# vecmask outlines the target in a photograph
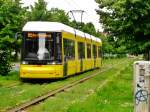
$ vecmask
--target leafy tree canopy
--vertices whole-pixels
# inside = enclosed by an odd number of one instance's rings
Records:
[[[50,16],[51,14],[51,19],[50,17],[49,21],[60,22],[68,25],[69,23],[69,17],[64,10],[63,10],[56,8],[52,8],[49,12]]]
[[[150,1],[136,0],[96,0],[96,1],[99,5],[99,10],[98,8],[97,12],[100,16],[100,21],[103,25],[104,30],[106,33],[107,31],[110,38],[114,38],[115,36],[115,42],[119,43],[121,45],[125,45],[128,50],[129,51],[133,53],[145,53],[149,51],[150,47],[150,30],[149,32],[150,26]]]
[[[10,64],[11,58],[11,52],[15,50],[16,51],[20,50],[19,47],[18,43],[13,43],[14,41],[14,36],[16,32],[20,32],[24,23],[26,19],[26,8],[22,8],[20,2],[20,0],[0,0],[0,64],[0,74],[3,75],[7,75],[11,68]]]
[[[25,8],[22,8],[20,2],[20,0],[0,0],[0,48],[3,49],[10,49],[12,48],[11,43],[14,39],[14,37],[15,33],[21,31],[23,25],[25,21],[25,11],[26,13]]]
[[[35,2],[34,6],[31,5],[30,8],[31,6],[31,12],[29,12],[29,20],[32,21],[45,21],[49,20],[50,15],[49,14],[47,8],[47,3],[43,0],[38,0],[38,2]]]

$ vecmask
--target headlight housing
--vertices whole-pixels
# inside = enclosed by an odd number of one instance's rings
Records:
[[[28,62],[26,61],[22,61],[22,64],[28,64]]]

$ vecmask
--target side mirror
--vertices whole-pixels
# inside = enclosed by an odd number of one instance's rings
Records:
[[[20,31],[19,33],[18,31],[15,35],[15,43],[18,39],[19,35],[21,35]]]
[[[18,31],[15,35],[15,43],[18,39]]]

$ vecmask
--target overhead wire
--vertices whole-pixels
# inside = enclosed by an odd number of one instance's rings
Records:
[[[73,3],[68,0],[65,0],[67,4],[71,7],[70,9],[72,9],[72,7],[75,9],[77,8],[72,4]]]
[[[80,11],[81,16],[80,14],[81,18],[81,20],[79,21],[83,22],[82,21],[83,12],[85,12],[80,9],[82,9],[76,2],[72,0],[70,1],[71,0],[66,0],[67,3],[73,7],[75,8],[71,10],[70,11],[70,12],[72,15],[75,21],[80,18],[78,17],[80,16],[75,15],[78,14],[79,14]]]
[[[87,15],[89,19],[89,23],[90,22],[97,24],[97,23],[92,20],[98,19],[96,18],[90,14],[89,15],[89,11],[85,10],[87,11],[84,10],[86,15]],[[70,1],[75,2],[73,3],[77,5],[76,6],[80,9],[83,9],[79,6],[81,5],[78,5],[78,2],[74,1],[76,0],[72,0]],[[95,8],[92,4],[90,7],[93,7],[91,8],[96,9],[96,6]],[[82,16],[84,17],[86,16]],[[98,8],[98,7],[97,6],[97,8]],[[96,14],[96,11],[95,12]],[[84,19],[85,18],[83,18],[83,19]]]
[[[75,12],[74,12],[74,17],[73,17],[73,15],[71,15],[68,13],[68,15],[70,15],[71,19],[74,19],[76,21],[78,19],[78,21],[81,21],[85,23],[87,22],[91,22],[94,23],[94,21],[93,20],[95,20],[95,18],[93,16],[91,16],[91,14],[89,14],[89,12],[87,10],[84,10],[84,13],[82,14],[82,12],[81,12],[81,15],[84,17],[81,17],[83,19],[79,20],[79,16],[77,15],[77,13],[75,14]],[[70,10],[83,10],[83,8],[75,0],[64,0],[65,3],[66,3],[66,6],[68,6]],[[88,17],[85,18],[84,14]],[[89,19],[87,20],[87,18]],[[87,21],[85,21],[86,19]],[[94,10],[94,7],[93,7]],[[68,12],[69,12],[69,11]],[[75,19],[74,18],[75,18]]]
[[[73,3],[68,0],[65,0],[69,7],[70,7],[70,11],[69,9],[67,13],[69,16],[70,13],[69,13],[72,9],[76,9],[76,7],[72,4]],[[74,13],[71,13],[73,18],[76,22],[74,15],[72,14]]]
[[[75,3],[71,6],[78,7],[75,9],[79,9],[82,10],[83,9],[75,0],[71,0],[73,2],[71,3]],[[95,18],[88,13],[88,12],[84,10],[86,12],[84,13],[88,15],[87,16],[91,19],[90,20],[88,20],[92,22]],[[67,1],[71,2],[70,1],[70,0],[66,0]],[[93,8],[94,10],[94,7]],[[83,17],[84,17],[84,16],[83,15]]]

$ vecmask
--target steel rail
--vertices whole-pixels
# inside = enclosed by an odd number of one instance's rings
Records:
[[[84,82],[87,81],[87,80],[92,78],[99,74],[108,70],[112,69],[114,66],[109,66],[108,68],[99,70],[96,70],[93,74],[83,78],[77,81],[74,81],[62,87],[60,87],[54,90],[52,90],[47,93],[43,95],[33,99],[30,101],[24,102],[26,103],[21,104],[16,107],[8,109],[7,112],[22,112],[20,111],[24,110],[29,107],[43,101],[48,98],[55,95],[56,94],[64,91],[76,85]],[[116,65],[118,65],[117,63]]]

